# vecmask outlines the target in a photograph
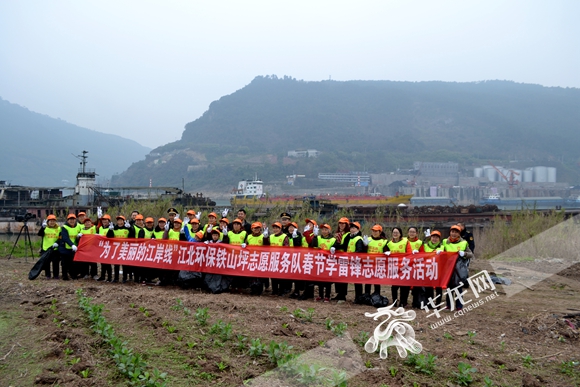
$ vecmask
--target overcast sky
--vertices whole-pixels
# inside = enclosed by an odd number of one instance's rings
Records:
[[[38,112],[98,131],[118,134],[152,148],[180,139],[185,124],[196,119],[208,109],[210,103],[245,86],[257,75],[287,75],[308,81],[333,80],[470,81],[497,79],[551,86],[580,88],[580,1],[535,0],[435,1],[363,1],[314,0],[302,1],[167,1],[128,1],[0,0],[0,97]]]

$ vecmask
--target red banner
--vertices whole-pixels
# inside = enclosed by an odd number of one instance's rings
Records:
[[[297,247],[248,246],[244,249],[239,246],[219,243],[211,244],[152,239],[112,239],[97,235],[84,235],[73,260],[78,261],[138,266],[174,270],[183,270],[227,275],[317,281],[414,286],[441,287],[445,288],[454,269],[458,253],[444,253],[392,254],[388,256],[382,254],[350,253],[338,252],[333,255],[323,250]]]

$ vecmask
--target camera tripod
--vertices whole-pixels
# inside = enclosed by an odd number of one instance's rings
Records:
[[[11,251],[8,257],[8,259],[10,259],[17,245],[19,239],[22,234],[24,234],[24,236],[25,252],[26,252],[27,245],[30,249],[31,253],[31,257],[35,257],[34,256],[31,239],[29,232],[29,228],[27,224],[27,221],[24,221],[24,223],[20,229],[19,233]],[[27,258],[25,253],[25,262],[26,260],[27,262]]]

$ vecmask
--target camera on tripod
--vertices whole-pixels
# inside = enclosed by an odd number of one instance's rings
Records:
[[[30,213],[26,213],[22,215],[20,213],[19,215],[15,215],[15,220],[21,222],[26,222],[30,220],[31,219],[35,219],[37,215]]]

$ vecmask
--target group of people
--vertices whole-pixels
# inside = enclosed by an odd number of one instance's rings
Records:
[[[62,266],[62,280],[85,278],[116,283],[131,281],[140,283],[173,284],[179,275],[178,271],[155,269],[122,265],[122,279],[120,265],[102,264],[100,274],[96,263],[74,262],[74,254],[83,235],[97,234],[112,238],[148,238],[208,243],[223,243],[242,246],[256,246],[307,247],[325,250],[333,254],[337,252],[390,254],[397,253],[415,254],[421,252],[456,252],[468,264],[473,257],[474,245],[473,235],[467,231],[462,223],[451,226],[448,238],[443,239],[440,231],[426,231],[424,239],[420,238],[418,227],[409,227],[405,236],[401,227],[392,227],[389,239],[380,223],[372,226],[370,236],[362,235],[360,223],[344,217],[340,218],[336,227],[307,218],[302,230],[289,213],[285,212],[280,215],[279,220],[267,225],[257,222],[247,223],[245,209],[239,209],[234,220],[227,219],[228,209],[222,211],[220,220],[215,212],[208,213],[206,224],[201,224],[201,212],[187,211],[185,219],[181,219],[176,208],[169,208],[167,219],[146,217],[133,210],[130,220],[121,215],[116,216],[115,221],[107,214],[103,214],[99,207],[98,220],[94,223],[83,211],[77,215],[69,214],[64,225],[59,226],[54,215],[48,216],[38,233],[42,238],[42,252],[51,251],[43,268],[47,279],[59,279],[59,270]],[[230,286],[232,291],[242,291],[249,288],[252,294],[259,295],[268,290],[272,295],[285,296],[302,300],[312,299],[324,302],[336,301],[341,304],[347,300],[348,283],[334,283],[335,296],[331,298],[331,283],[326,282],[238,277],[232,277]],[[442,297],[442,288],[391,286],[391,298],[398,306],[407,307],[410,293],[412,297],[412,307],[419,308],[430,298]],[[354,303],[365,304],[381,293],[381,285],[354,284]],[[462,304],[457,299],[455,307],[461,310]],[[316,286],[319,293],[315,297]]]

